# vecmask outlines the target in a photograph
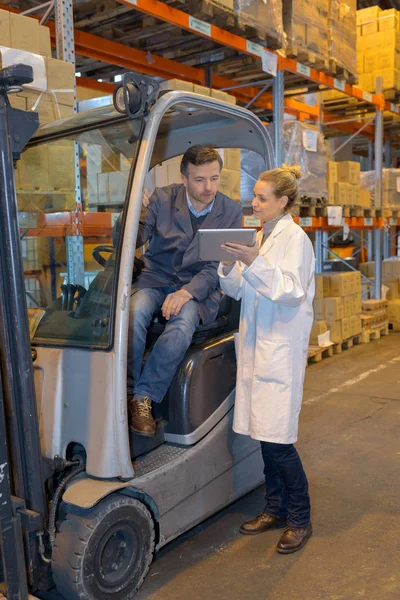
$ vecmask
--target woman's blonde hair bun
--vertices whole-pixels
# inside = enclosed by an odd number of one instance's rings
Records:
[[[302,175],[302,172],[300,167],[296,165],[290,166],[291,165],[282,164],[282,166],[281,168],[286,171],[293,175],[296,179],[301,179]]]

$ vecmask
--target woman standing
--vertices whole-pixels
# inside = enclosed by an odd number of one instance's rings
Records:
[[[261,174],[255,185],[252,205],[254,216],[263,222],[254,248],[230,243],[221,247],[232,255],[232,262],[221,263],[219,269],[221,286],[225,293],[241,302],[240,328],[237,337],[237,355],[238,359],[234,424],[234,432],[247,435],[261,442],[266,488],[266,505],[263,513],[252,520],[242,524],[240,530],[242,534],[253,535],[272,529],[286,527],[276,547],[279,553],[292,553],[302,548],[312,534],[308,482],[299,456],[293,444],[297,441],[298,422],[302,401],[303,387],[309,339],[313,319],[314,277],[314,254],[311,242],[304,232],[293,220],[289,212],[298,195],[298,180],[301,176],[300,168],[284,166]]]

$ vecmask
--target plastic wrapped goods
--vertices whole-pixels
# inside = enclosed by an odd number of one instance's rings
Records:
[[[253,27],[257,30],[261,30],[265,35],[267,39],[267,45],[269,48],[276,49],[283,46],[285,37],[283,29],[282,14],[282,0],[234,0],[234,12],[240,25]]]
[[[328,60],[329,56],[328,47],[328,33],[327,24],[329,8],[329,0],[317,0],[313,2],[310,0],[285,0],[283,6],[283,20],[284,28],[287,38],[287,54],[308,60],[311,57],[303,55],[312,53],[317,57],[323,60]]]
[[[315,197],[327,197],[326,173],[327,165],[327,151],[324,137],[315,126],[299,122],[286,122],[283,126],[283,162],[288,165],[299,165],[302,171],[303,175],[299,182],[299,187],[301,196]]]
[[[357,71],[357,58],[356,49],[357,39],[356,18],[357,4],[356,0],[330,0],[328,23],[329,51],[330,57],[334,64],[337,70],[344,69],[356,77]]]
[[[382,208],[400,207],[400,169],[382,169]],[[372,201],[372,206],[375,206],[375,192],[376,174],[374,170],[371,171],[361,172],[360,179],[361,189],[367,190],[370,192]]]

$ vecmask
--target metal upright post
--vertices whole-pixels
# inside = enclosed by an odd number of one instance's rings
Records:
[[[282,150],[283,142],[282,138],[284,115],[284,71],[278,70],[273,83],[273,118],[274,128],[275,150],[275,166],[280,167],[283,161],[283,155]]]
[[[69,0],[55,0],[56,32],[56,40],[57,58],[61,60],[75,64],[74,28],[73,15],[73,3]],[[68,283],[84,285],[85,281],[84,266],[84,260],[83,237],[78,235],[66,237],[67,255],[67,263]],[[79,158],[79,145],[75,142],[75,187],[77,211],[81,210],[82,205]],[[74,112],[77,112],[76,89],[76,85],[74,85]]]
[[[374,152],[373,142],[372,140],[368,140],[368,170],[373,170],[374,166]]]
[[[367,259],[370,263],[373,259],[374,254],[373,251],[373,234],[372,230],[367,230]]]
[[[383,111],[379,109],[376,110],[375,127],[375,208],[379,210],[382,206],[382,168],[383,134]],[[380,300],[381,294],[382,266],[381,262],[382,258],[382,252],[381,248],[382,244],[382,233],[380,229],[374,229],[374,238],[375,254],[374,258],[375,262],[375,298]],[[383,90],[383,77],[376,77],[376,88],[377,94],[382,94]]]
[[[319,229],[315,231],[315,243],[314,241],[315,255],[316,260],[315,267],[315,272],[317,273],[321,273],[323,269],[322,268],[323,257],[322,246],[322,234],[323,234],[322,230]]]
[[[383,230],[383,256],[385,259],[390,257],[391,253],[391,232],[390,225]],[[390,168],[392,163],[391,148],[391,135],[390,130],[387,134],[387,138],[384,145],[385,153],[384,151],[385,161],[385,168]]]

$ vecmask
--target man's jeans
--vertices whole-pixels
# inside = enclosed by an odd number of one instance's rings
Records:
[[[164,330],[155,343],[142,373],[142,362],[146,344],[147,330],[152,320],[154,314],[160,310],[168,294],[177,291],[171,287],[160,287],[158,288],[146,288],[139,290],[132,294],[130,304],[129,346],[128,359],[128,394],[138,394],[143,397],[148,396],[151,401],[158,403],[162,401],[171,383],[177,368],[182,361],[188,348],[191,343],[194,332],[200,321],[196,302],[192,299],[184,305],[177,316],[172,316],[167,322]]]
[[[261,442],[261,447],[264,464],[264,471],[266,486],[266,504],[264,512],[276,518],[286,517],[288,525],[299,528],[306,527],[310,522],[310,500],[308,492],[308,482],[299,456],[293,444],[282,444],[266,442]]]

